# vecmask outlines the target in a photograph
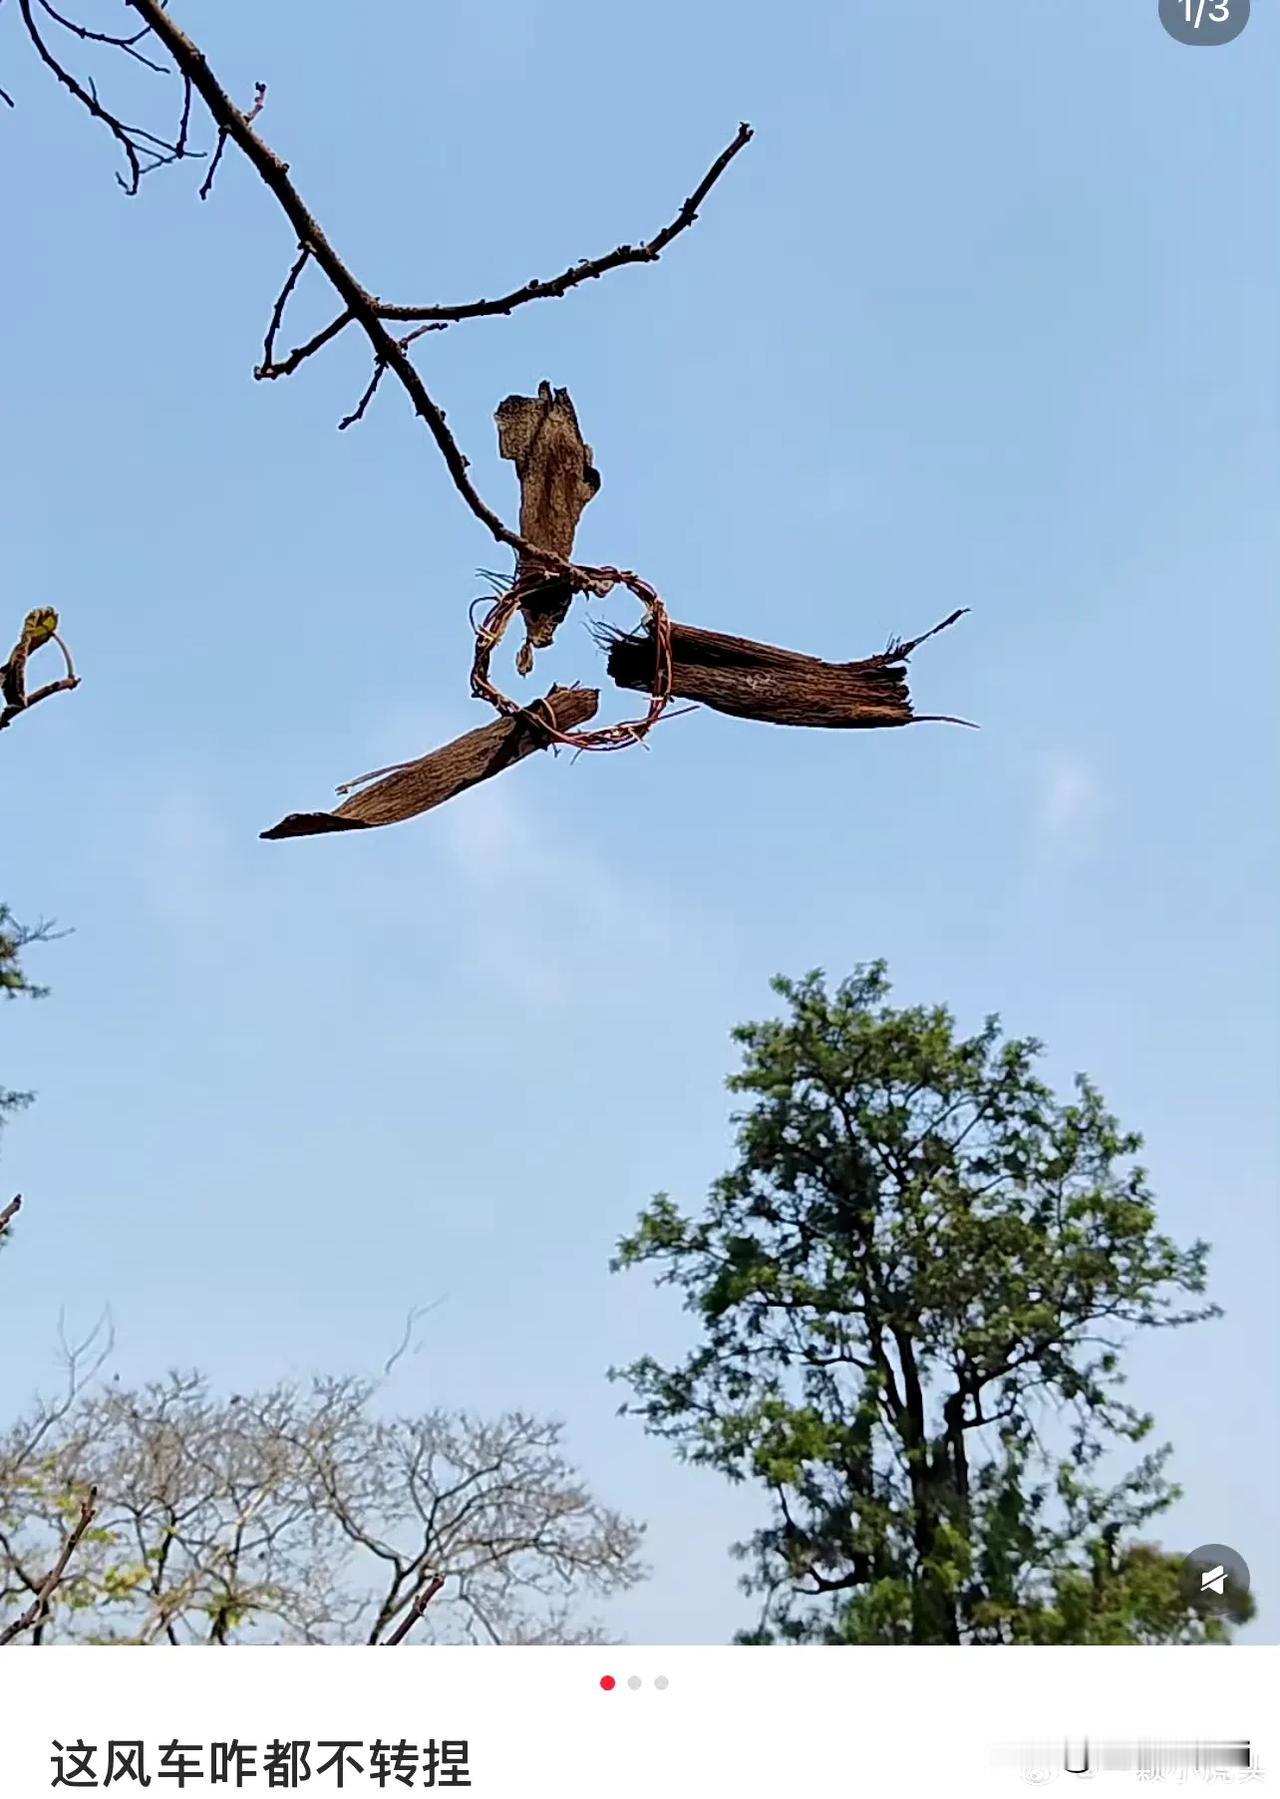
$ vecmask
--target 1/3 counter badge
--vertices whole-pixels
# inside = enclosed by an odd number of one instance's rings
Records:
[[[1227,43],[1238,37],[1248,23],[1250,14],[1250,0],[1159,0],[1159,16],[1169,34],[1182,43],[1195,46],[1215,46]]]

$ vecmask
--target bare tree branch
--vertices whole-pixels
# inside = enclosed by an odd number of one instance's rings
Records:
[[[383,1646],[397,1646],[403,1642],[415,1624],[422,1616],[430,1602],[445,1586],[445,1575],[434,1573],[427,1576],[400,1622],[385,1640]]]
[[[206,198],[227,142],[239,148],[283,210],[294,231],[302,264],[312,259],[338,294],[342,310],[328,326],[277,364],[273,350],[288,298],[302,268],[295,264],[273,312],[259,378],[271,379],[291,372],[353,322],[361,328],[373,352],[373,370],[368,388],[344,427],[362,417],[386,371],[392,372],[436,443],[454,485],[471,512],[498,541],[542,566],[568,572],[568,563],[512,530],[478,492],[468,473],[469,464],[407,351],[420,330],[438,328],[461,319],[507,312],[531,300],[557,296],[626,263],[656,260],[666,246],[695,221],[699,205],[752,135],[743,124],[668,226],[640,246],[623,245],[606,255],[579,264],[547,282],[534,281],[497,299],[444,308],[397,307],[382,301],[358,281],[334,249],[290,178],[289,167],[253,128],[266,96],[260,83],[251,109],[241,111],[215,76],[203,52],[172,19],[163,0],[125,0],[143,23],[144,31],[126,38],[78,30],[42,0],[18,0],[24,24],[40,58],[74,98],[118,140],[130,174],[124,186],[133,193],[149,168],[192,154],[187,145],[187,104],[176,139],[168,140],[129,126],[101,105],[92,84],[87,88],[56,58],[43,37],[35,16],[36,7],[81,38],[137,54],[135,45],[147,33],[167,50],[184,81],[184,95],[193,89],[201,96],[216,129],[215,149],[200,195]],[[422,321],[419,331],[400,339],[389,330],[387,320]]]
[[[310,256],[309,247],[303,245],[276,300],[264,341],[263,368],[273,365],[275,341],[282,322],[284,310],[297,282],[303,271]]]
[[[620,1592],[640,1578],[638,1526],[598,1502],[560,1451],[558,1425],[512,1413],[491,1422],[439,1411],[387,1417],[375,1405],[379,1383],[337,1376],[219,1399],[198,1374],[178,1374],[133,1390],[111,1380],[67,1403],[36,1404],[34,1417],[0,1433],[0,1608],[5,1616],[28,1610],[64,1547],[68,1495],[97,1487],[97,1523],[50,1591],[46,1640],[138,1644],[402,1642],[425,1617],[432,1640],[572,1641],[594,1639],[595,1628],[575,1615],[583,1595]],[[56,1603],[74,1582],[76,1604]]]
[[[625,244],[598,258],[580,261],[556,277],[545,281],[536,279],[500,297],[459,304],[419,307],[377,303],[381,317],[399,321],[430,320],[446,324],[477,318],[510,314],[515,308],[530,301],[561,297],[573,288],[627,264],[656,261],[671,242],[696,221],[699,207],[732,161],[754,136],[751,126],[743,122],[731,143],[722,151],[688,199],[683,204],[673,221],[648,241],[635,246]]]
[[[186,107],[177,141],[170,142],[138,127],[128,125],[100,104],[93,82],[86,88],[67,69],[50,49],[36,21],[30,0],[18,0],[19,10],[31,41],[41,61],[92,117],[103,123],[120,147],[128,170],[128,179],[117,173],[117,180],[127,193],[135,194],[144,175],[156,167],[179,160],[188,153],[185,140]],[[97,42],[114,42],[114,46],[132,55],[134,39],[128,41],[97,38]],[[48,8],[43,8],[58,24],[74,30]]]
[[[389,365],[384,362],[376,362],[367,386],[353,411],[342,418],[338,425],[339,431],[344,431],[361,421],[377,391]]]
[[[289,375],[305,360],[339,335],[353,321],[349,311],[342,311],[330,323],[305,343],[290,351],[282,362],[265,361],[254,372],[257,379],[273,379]]]
[[[468,476],[468,464],[447,425],[443,411],[429,393],[417,369],[381,317],[375,297],[356,279],[333,248],[290,179],[288,165],[271,150],[217,80],[202,52],[171,18],[160,0],[126,0],[147,24],[203,99],[221,135],[239,148],[278,202],[294,230],[298,243],[328,278],[353,321],[365,332],[374,354],[375,372],[385,366],[394,374],[436,442],[454,484],[469,509],[497,540],[526,555],[532,549],[488,506]],[[30,0],[18,0],[26,17]]]
[[[150,70],[157,73],[168,73],[163,65],[151,60],[136,49],[136,45],[149,35],[149,27],[144,27],[130,36],[124,36],[94,31],[68,18],[54,8],[48,0],[38,0],[39,8],[64,29],[81,40],[118,48]]]
[[[516,610],[524,613],[526,640],[516,659],[517,673],[530,674],[535,650],[548,645],[576,594],[603,596],[624,585],[646,610],[642,634],[601,633],[613,679],[623,689],[650,689],[646,716],[593,730],[547,730],[545,742],[612,751],[644,740],[678,695],[739,716],[792,725],[866,728],[926,721],[912,710],[902,665],[923,638],[857,663],[834,664],[686,627],[674,627],[657,590],[631,570],[578,566],[571,560],[577,518],[600,484],[590,448],[583,441],[567,391],[543,383],[536,398],[511,395],[498,410],[501,455],[515,461],[522,489],[519,531],[507,524],[476,488],[462,450],[409,352],[417,337],[464,320],[508,314],[524,304],[560,296],[623,265],[655,261],[699,216],[699,208],[754,135],[743,122],[667,225],[647,240],[580,261],[548,280],[534,279],[495,298],[450,305],[405,305],[384,300],[354,276],[304,202],[286,164],[255,128],[267,94],[260,82],[248,111],[236,107],[197,45],[169,14],[166,0],[125,0],[144,28],[131,36],[89,32],[54,9],[53,0],[17,0],[32,43],[64,87],[117,137],[129,163],[131,192],[148,166],[187,155],[191,96],[198,92],[216,129],[215,151],[199,193],[206,198],[227,144],[234,142],[288,219],[298,249],[270,311],[257,379],[287,377],[353,325],[360,329],[373,355],[369,379],[354,407],[338,424],[344,431],[364,418],[388,373],[394,377],[431,435],[464,504],[493,537],[516,553],[516,569],[476,631],[470,690],[509,720],[526,711],[489,679],[490,658]],[[174,142],[123,124],[62,65],[40,34],[36,11],[86,42],[136,52],[143,36],[166,49],[184,83],[181,123]],[[276,352],[286,315],[309,264],[317,266],[340,304],[328,323],[281,358]],[[331,813],[292,815],[264,837],[359,828],[408,814],[368,818],[364,796]],[[67,679],[20,700],[23,707],[75,683],[68,658]],[[929,715],[934,722],[967,723],[947,715]],[[413,330],[397,336],[393,323],[412,323]],[[405,795],[402,781],[393,790],[397,804]],[[14,715],[12,704],[0,718],[0,728]]]
[[[91,1488],[85,1498],[76,1522],[66,1536],[57,1559],[42,1583],[36,1597],[26,1611],[0,1631],[0,1646],[10,1644],[26,1632],[39,1630],[48,1617],[51,1600],[63,1578],[69,1563],[96,1514],[96,1489]]]
[[[23,1202],[21,1194],[17,1194],[0,1212],[0,1237],[7,1230],[21,1208]]]
[[[655,262],[671,242],[696,222],[699,208],[729,164],[754,136],[751,126],[742,122],[734,139],[721,153],[669,225],[640,245],[623,244],[601,257],[581,260],[550,280],[534,278],[521,287],[492,299],[447,305],[417,306],[376,301],[377,311],[383,319],[406,322],[425,321],[441,328],[460,321],[497,316],[509,316],[516,308],[531,301],[562,297],[574,288],[629,263]],[[343,311],[322,331],[279,363],[268,353],[254,374],[260,379],[274,379],[294,373],[297,367],[352,322],[351,312]],[[399,341],[405,345],[420,333],[415,333]]]
[[[0,666],[0,730],[8,727],[16,717],[56,693],[70,691],[79,685],[69,650],[58,632],[58,613],[52,607],[38,607],[28,613],[18,640],[6,662]],[[26,690],[26,673],[29,657],[47,642],[54,642],[63,655],[65,676],[32,692]]]

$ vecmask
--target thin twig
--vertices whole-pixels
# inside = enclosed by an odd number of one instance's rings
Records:
[[[672,221],[649,241],[634,246],[625,244],[598,258],[580,261],[556,277],[545,281],[536,279],[498,298],[454,305],[415,307],[376,302],[381,317],[398,321],[429,320],[446,324],[474,318],[510,314],[516,307],[534,300],[560,297],[576,286],[627,264],[656,261],[669,244],[696,221],[699,207],[738,153],[750,142],[754,131],[744,121],[732,142],[724,149]]]
[[[382,380],[387,371],[388,363],[382,362],[375,365],[374,373],[356,408],[339,422],[338,429],[344,431],[362,419]]]
[[[396,1646],[402,1643],[418,1620],[422,1617],[427,1607],[445,1585],[445,1575],[437,1573],[431,1573],[426,1576],[404,1616],[393,1632],[384,1641],[383,1646]]]
[[[0,1237],[6,1231],[22,1207],[22,1194],[17,1194],[0,1212]]]
[[[129,179],[117,174],[117,179],[127,193],[136,195],[143,175],[156,167],[178,160],[188,153],[184,142],[172,143],[136,126],[128,126],[101,105],[92,81],[86,88],[70,73],[49,48],[36,23],[30,0],[18,0],[19,9],[29,37],[39,57],[55,77],[92,116],[104,124],[120,146],[129,172]],[[60,24],[65,22],[46,6],[45,11]],[[129,47],[121,42],[115,46],[124,49]]]
[[[413,1306],[408,1313],[400,1341],[385,1362],[382,1371],[383,1378],[388,1378],[396,1365],[409,1350],[412,1342],[413,1332],[419,1321],[444,1303],[443,1297],[423,1306]]]
[[[275,341],[281,325],[285,308],[296,284],[310,257],[310,249],[304,244],[300,249],[299,254],[286,279],[275,302],[264,341],[262,371],[273,365]]]
[[[253,371],[256,379],[274,379],[292,374],[302,362],[327,344],[352,322],[352,316],[348,310],[339,314],[324,328],[304,344],[295,348],[280,362],[265,363]]]
[[[469,509],[496,539],[522,554],[536,555],[536,549],[511,530],[479,494],[468,474],[468,463],[417,370],[379,315],[375,298],[357,281],[333,247],[291,181],[287,164],[265,143],[216,78],[203,54],[171,17],[160,0],[126,0],[169,51],[182,74],[188,76],[205,103],[220,133],[237,145],[277,201],[294,229],[297,243],[306,247],[370,342],[376,365],[385,364],[395,375],[436,442],[454,484]],[[31,0],[19,0],[27,10]]]
[[[78,1519],[64,1541],[57,1559],[42,1583],[34,1600],[27,1610],[0,1632],[0,1646],[9,1644],[28,1631],[38,1629],[48,1618],[50,1601],[65,1573],[67,1566],[96,1514],[97,1488],[92,1486],[84,1499]]]
[[[447,329],[445,322],[433,321],[421,325],[416,329],[398,340],[402,348],[406,348],[412,343],[427,333]]]
[[[138,154],[123,125],[100,106],[94,94],[84,89],[62,66],[47,47],[34,21],[29,0],[18,0],[19,8],[30,37],[38,55],[54,75],[91,114],[102,121],[120,145],[130,171],[130,181],[124,184],[129,192],[136,194],[142,175]]]
[[[219,129],[213,154],[209,168],[198,192],[198,196],[201,201],[207,201],[211,194],[214,181],[227,141],[227,132],[223,129]]]
[[[38,0],[41,9],[61,27],[82,41],[96,43],[119,49],[152,71],[163,74],[168,72],[163,65],[152,61],[135,49],[135,45],[150,34],[148,26],[127,37],[92,30],[66,17],[56,10],[49,0]]]
[[[531,299],[555,296],[628,262],[651,261],[695,220],[700,203],[753,134],[744,123],[666,228],[642,246],[622,245],[608,255],[577,264],[549,282],[533,282],[500,299],[451,308],[405,309],[384,304],[357,280],[332,246],[290,178],[289,167],[253,128],[266,95],[259,83],[254,104],[247,112],[236,107],[200,49],[167,12],[166,0],[125,0],[156,40],[167,49],[185,83],[201,95],[216,129],[216,144],[199,196],[207,199],[228,140],[240,149],[288,218],[301,253],[315,261],[338,295],[343,309],[334,322],[277,366],[268,354],[259,373],[268,378],[292,370],[351,322],[359,325],[372,348],[374,372],[364,396],[341,428],[362,417],[386,371],[393,373],[436,443],[454,485],[469,510],[492,534],[535,568],[567,574],[572,566],[565,558],[541,549],[509,526],[483,498],[469,476],[469,464],[410,357],[409,346],[423,328],[440,328],[458,318],[508,310]],[[130,170],[129,191],[135,191],[143,173],[142,154],[149,156],[148,167],[188,154],[186,106],[176,146],[124,125],[100,106],[94,89],[85,90],[48,49],[34,20],[31,0],[17,0],[29,35],[44,63],[93,116],[102,120],[120,143]],[[387,327],[390,317],[423,321],[420,330],[398,339]],[[278,302],[272,324],[277,331],[283,305]],[[296,274],[286,281],[285,300]],[[274,329],[267,333],[274,350]]]
[[[210,197],[214,181],[228,138],[226,126],[219,124],[214,153],[206,177],[199,190],[199,198],[204,202]],[[255,98],[250,108],[240,115],[246,124],[252,124],[260,114],[265,104],[267,91],[265,83],[257,82],[255,86]],[[192,78],[188,71],[184,71],[184,79],[190,88]],[[127,5],[132,0],[126,0]]]
[[[176,156],[180,159],[189,154],[188,141],[193,95],[193,89],[189,77],[183,76],[183,102],[178,132],[175,142]]]
[[[496,540],[540,564],[567,572],[568,563],[542,552],[509,527],[480,494],[468,474],[469,464],[402,343],[392,335],[380,310],[380,302],[352,275],[303,201],[290,178],[288,166],[254,130],[251,116],[239,111],[213,73],[204,55],[169,15],[162,0],[126,0],[129,5],[151,29],[201,95],[222,137],[231,139],[251,163],[290,221],[298,244],[306,247],[337,293],[344,309],[364,333],[373,351],[375,372],[385,366],[393,373],[435,441],[454,485],[467,507]],[[659,247],[691,221],[699,200],[748,138],[741,132],[672,223],[654,242]],[[30,0],[18,0],[27,9]],[[377,371],[373,385],[382,379]]]

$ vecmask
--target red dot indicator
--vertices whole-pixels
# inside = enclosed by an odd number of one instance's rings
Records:
[[[613,1690],[616,1684],[615,1678],[611,1675],[606,1675],[600,1678],[599,1684],[602,1690],[607,1691]]]

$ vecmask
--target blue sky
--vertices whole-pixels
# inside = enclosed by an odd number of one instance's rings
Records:
[[[514,513],[514,475],[495,455],[494,404],[545,379],[570,387],[604,479],[578,549],[641,570],[682,618],[844,658],[973,608],[912,665],[918,706],[980,720],[983,729],[804,735],[700,714],[662,726],[648,754],[536,760],[421,822],[366,836],[265,845],[256,834],[287,811],[323,805],[336,782],[483,722],[466,693],[467,605],[501,555],[456,499],[425,431],[389,386],[357,430],[336,433],[369,372],[354,335],[285,384],[250,378],[293,242],[271,199],[231,155],[206,206],[191,170],[159,174],[130,202],[112,185],[110,146],[40,72],[5,8],[0,210],[6,246],[4,584],[11,625],[37,600],[58,604],[85,683],[4,734],[0,891],[21,916],[53,915],[76,932],[32,960],[54,998],[5,1015],[5,1079],[40,1095],[5,1138],[5,1181],[30,1201],[4,1287],[0,1405],[55,1377],[55,1326],[113,1307],[124,1379],[196,1363],[231,1384],[383,1362],[410,1306],[438,1300],[392,1390],[397,1405],[522,1406],[566,1417],[573,1452],[600,1493],[648,1520],[652,1579],[607,1614],[633,1640],[722,1641],[750,1616],[725,1546],[756,1521],[756,1505],[618,1419],[606,1367],[686,1340],[673,1300],[606,1271],[613,1244],[659,1187],[694,1206],[729,1156],[730,1027],[770,1006],[768,976],[887,957],[901,1001],[948,1001],[966,1027],[990,1010],[1048,1042],[1051,1078],[1089,1070],[1122,1120],[1142,1130],[1167,1229],[1208,1238],[1223,1321],[1135,1345],[1131,1387],[1175,1444],[1186,1495],[1166,1540],[1230,1542],[1252,1564],[1264,1609],[1250,1636],[1277,1641],[1277,1215],[1274,720],[1277,427],[1276,20],[1262,7],[1234,46],[1199,52],[1172,43],[1149,6],[810,6],[524,4],[325,8],[184,0],[178,11],[235,94],[269,84],[262,128],[355,272],[388,298],[468,300],[654,231],[745,117],[758,133],[692,231],[655,267],[625,269],[561,301],[425,339],[419,361],[491,501]],[[587,680],[595,656],[579,622],[538,673]],[[319,281],[300,290],[291,344],[328,317]]]

